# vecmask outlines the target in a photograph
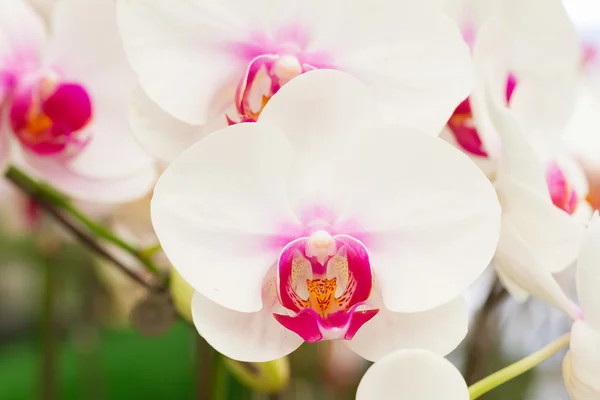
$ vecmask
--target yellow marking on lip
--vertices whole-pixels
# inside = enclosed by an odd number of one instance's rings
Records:
[[[337,301],[334,296],[337,288],[337,280],[335,277],[331,279],[324,279],[306,280],[307,287],[309,294],[309,303],[312,308],[319,313],[322,317],[326,317],[327,313],[338,311],[338,306]]]

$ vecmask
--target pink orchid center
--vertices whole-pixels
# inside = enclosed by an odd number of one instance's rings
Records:
[[[84,146],[88,140],[83,134],[84,129],[90,122],[92,118],[92,108],[91,99],[86,89],[77,83],[61,81],[58,77],[51,75],[38,80],[32,84],[24,85],[16,90],[12,99],[9,117],[12,130],[21,144],[27,149],[35,154],[47,156],[67,153],[71,154]]]
[[[470,102],[470,98],[467,98],[457,107],[448,122],[448,127],[453,134],[456,140],[462,149],[468,153],[476,156],[488,158],[488,156],[474,123]],[[507,78],[506,87],[506,101],[508,105],[517,83],[516,79],[513,74],[509,74]]]
[[[377,314],[379,310],[370,308],[368,301],[373,288],[373,275],[366,246],[358,240],[348,235],[331,235],[324,231],[319,231],[308,237],[299,238],[289,243],[280,254],[277,267],[277,293],[280,304],[288,311],[288,315],[274,314],[278,322],[288,329],[296,333],[310,344],[321,340],[342,339],[350,340],[362,326]]]
[[[262,110],[274,94],[284,85],[292,79],[301,74],[315,68],[307,64],[302,64],[296,56],[292,55],[267,54],[257,56],[251,60],[247,67],[244,75],[237,87],[236,92],[235,105],[238,116],[233,118],[226,114],[227,122],[231,125],[242,122],[255,122],[258,118]]]
[[[569,214],[573,214],[576,210],[579,198],[575,189],[570,181],[564,172],[557,163],[551,163],[548,167],[546,173],[546,178],[548,187],[553,204],[557,207],[563,210]]]

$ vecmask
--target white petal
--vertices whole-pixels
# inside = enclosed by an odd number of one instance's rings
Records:
[[[586,321],[591,326],[600,331],[600,231],[600,218],[596,212],[588,224],[588,228],[584,239],[582,243],[577,266],[577,285],[579,301],[584,313]]]
[[[528,188],[517,183],[504,181],[497,184],[497,189],[503,210],[503,218],[508,219],[513,223],[515,227],[543,268],[553,273],[561,271],[576,260],[584,232],[584,225],[562,210],[553,205],[546,196],[540,196]]]
[[[171,162],[185,150],[198,140],[204,135],[205,131],[202,126],[188,124],[175,118],[162,109],[146,95],[142,88],[138,86],[133,93],[133,98],[129,118],[130,125],[135,136],[138,141],[148,154],[161,160],[167,162]]]
[[[497,102],[505,102],[505,85],[508,74],[513,72],[518,82],[510,102],[510,107],[523,129],[522,133],[540,154],[547,158],[556,153],[561,133],[569,118],[577,87],[576,83],[579,58],[579,45],[573,29],[559,0],[552,0],[547,3],[549,12],[540,17],[538,7],[547,7],[538,0],[517,1],[510,0],[503,3],[503,9],[480,30],[474,48],[474,59],[476,74],[476,88],[472,96],[474,116],[487,149],[489,141],[494,141],[493,129],[487,122],[486,110],[480,106],[482,85],[494,85],[493,94]]]
[[[383,0],[374,2],[355,3],[351,6],[345,5],[339,10],[345,15],[339,30],[341,44],[338,48],[340,69],[350,72],[374,90],[387,119],[401,125],[433,135],[439,135],[442,129],[458,104],[467,97],[472,87],[471,59],[468,48],[454,22],[439,9],[433,9],[414,2],[393,2]]]
[[[519,73],[547,74],[554,73],[563,78],[560,74],[568,71],[574,73],[580,62],[580,46],[576,31],[565,10],[561,0],[510,0],[504,2],[504,17],[508,25],[507,36],[505,40],[511,41],[511,67]],[[539,11],[543,9],[543,14]]]
[[[596,135],[600,128],[600,114],[598,111],[600,108],[600,93],[592,87],[592,83],[585,79],[580,86],[580,92],[577,99],[574,112],[565,130],[563,138],[565,145],[567,151],[576,157],[578,161],[583,163],[587,170],[597,170],[600,163],[600,135]]]
[[[192,146],[169,166],[157,183],[152,204],[152,218],[155,230],[166,254],[174,266],[195,290],[221,305],[241,312],[253,312],[262,309],[261,285],[268,268],[275,263],[281,249],[272,242],[276,234],[299,223],[290,209],[285,186],[292,156],[288,139],[258,123],[247,123],[233,126],[221,131],[214,132]]]
[[[381,114],[378,110],[375,98],[370,90],[356,78],[347,73],[334,70],[314,70],[298,76],[281,88],[266,105],[259,118],[260,122],[277,128],[286,134],[297,152],[306,153],[331,154],[342,149],[346,140],[355,143],[354,135],[367,135],[364,130],[383,123]]]
[[[117,180],[143,170],[155,170],[155,161],[145,153],[133,136],[126,120],[124,110],[115,113],[108,112],[94,121],[85,129],[90,131],[90,142],[74,157],[68,161],[70,169],[83,177],[100,180]],[[107,111],[104,109],[97,112]]]
[[[352,350],[361,356],[371,361],[378,361],[387,354],[400,349],[426,349],[442,356],[447,354],[454,350],[467,334],[468,324],[468,315],[467,304],[461,296],[452,301],[432,310],[416,313],[398,313],[390,311],[381,304],[379,313],[371,320],[361,327],[352,340],[346,343]]]
[[[57,3],[53,15],[53,39],[50,51],[51,63],[63,73],[66,79],[82,84],[89,92],[93,107],[92,125],[87,128],[91,131],[92,140],[70,164],[71,169],[82,176],[97,179],[119,179],[145,168],[151,168],[152,161],[135,141],[129,127],[127,115],[131,92],[135,86],[135,76],[129,66],[122,48],[116,24],[116,8],[113,2],[102,0],[64,0]]]
[[[264,362],[274,360],[285,356],[297,349],[303,342],[302,338],[293,332],[285,328],[276,321],[271,311],[265,308],[257,312],[251,313],[245,313],[234,311],[216,304],[196,291],[192,299],[192,309],[193,321],[199,333],[211,346],[224,355],[235,360],[249,362]]]
[[[0,4],[0,61],[0,70],[7,66],[1,64],[14,57],[24,61],[40,62],[39,57],[46,41],[45,27],[43,21],[26,0],[3,0]]]
[[[95,203],[122,203],[137,200],[150,192],[156,181],[157,176],[155,168],[144,168],[119,177],[103,179],[96,179],[80,175],[66,165],[51,159],[35,156],[26,156],[25,160],[31,172],[42,179],[47,181],[60,191],[78,200],[87,201]]]
[[[203,124],[207,121],[209,105],[223,87],[242,78],[246,61],[235,56],[232,46],[250,37],[253,31],[262,27],[251,25],[255,16],[266,9],[261,3],[230,0],[217,2],[205,0],[190,1],[173,3],[169,0],[118,0],[119,27],[125,48],[132,66],[138,75],[141,85],[151,99],[170,114],[183,121],[193,124]]]
[[[573,355],[570,350],[565,356],[563,363],[563,376],[565,385],[572,400],[596,400],[600,395],[600,389],[596,390],[580,380],[574,371],[573,366]]]
[[[532,146],[543,159],[555,159],[561,151],[561,138],[567,126],[573,111],[577,92],[577,80],[579,76],[574,74],[570,75],[565,73],[558,78],[552,75],[539,77],[535,76],[519,79],[510,100],[510,108],[523,128],[523,135],[528,139]]]
[[[370,91],[356,79],[347,73],[331,70],[316,70],[304,74],[292,80],[279,90],[262,111],[259,121],[285,134],[291,142],[298,159],[295,170],[290,180],[290,195],[299,214],[306,207],[314,204],[335,202],[333,190],[336,179],[343,171],[342,162],[347,159],[348,149],[356,149],[356,142],[361,137],[369,134],[372,127],[384,123]]]
[[[408,133],[399,128],[389,127],[371,130],[347,165],[339,169],[345,173],[339,180],[339,198],[344,200],[345,206],[339,218],[340,222],[357,223],[366,234],[364,240],[369,250],[372,265],[381,285],[384,304],[391,310],[398,312],[414,312],[427,310],[449,302],[465,290],[487,267],[495,251],[500,227],[500,209],[495,191],[487,179],[468,157],[441,139],[417,133]]]
[[[514,293],[517,299],[523,301],[525,297],[525,291],[541,299],[562,310],[574,319],[578,317],[579,309],[564,293],[550,272],[517,229],[514,220],[504,216],[502,222],[502,228],[497,253],[494,259],[494,265],[505,283],[510,284],[506,287],[509,291],[513,290],[513,286],[518,290]]]
[[[501,104],[505,96],[504,84],[499,86],[499,82],[505,82],[506,76],[498,75],[488,66],[490,61],[485,58],[485,53],[496,47],[498,42],[490,36],[496,34],[497,24],[489,24],[483,30],[475,51],[476,62],[480,64],[479,78],[471,99],[474,117],[481,137],[485,140],[486,148],[492,150],[501,149],[501,153],[496,151],[495,156],[500,157],[497,180],[510,180],[521,183],[541,194],[545,194],[549,198],[545,177],[545,171],[539,156],[526,138],[523,128],[513,113]],[[498,145],[492,144],[499,139]]]
[[[575,322],[572,328],[571,347],[573,371],[579,380],[600,392],[600,380],[598,380],[598,374],[600,370],[600,331],[596,330],[583,321],[581,320]]]
[[[402,350],[390,354],[369,368],[363,377],[359,385],[356,396],[356,400],[395,400],[399,399],[414,400],[469,400],[469,394],[467,386],[459,371],[447,360],[433,353],[423,350]]]

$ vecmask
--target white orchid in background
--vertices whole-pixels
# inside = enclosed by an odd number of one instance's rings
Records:
[[[414,349],[410,350],[400,350],[389,354],[371,366],[364,375],[358,387],[356,396],[356,400],[396,400],[400,399],[413,400],[469,400],[470,396],[467,385],[461,374],[455,366],[443,357],[425,350]]]
[[[573,400],[595,400],[600,398],[600,266],[600,218],[596,212],[589,223],[585,238],[582,244],[577,265],[577,287],[579,300],[584,316],[573,324],[570,345],[570,350],[564,360],[563,371],[566,385]]]
[[[374,91],[387,119],[400,121],[412,129],[438,135],[456,105],[468,95],[471,81],[468,50],[454,22],[443,13],[438,1],[400,1],[286,0],[275,2],[268,0],[194,0],[182,2],[167,0],[118,0],[119,26],[129,60],[138,74],[140,85],[134,99],[132,126],[139,140],[149,153],[169,162],[205,133],[229,124],[256,120],[265,104],[282,85],[304,72],[322,68],[343,70],[357,77]]]
[[[561,147],[561,137],[570,118],[577,90],[581,59],[580,45],[574,28],[560,0],[476,0],[464,0],[459,2],[451,1],[446,6],[462,28],[465,39],[473,45],[476,69],[487,69],[489,81],[485,84],[492,85],[496,100],[509,106],[532,147],[545,164],[549,189],[554,203],[569,213],[574,213],[585,198],[587,187],[581,170],[566,155]],[[482,88],[475,88],[473,95],[459,105],[450,119],[443,137],[465,151],[493,180],[503,153],[500,138],[489,120],[489,112],[481,94]],[[584,212],[583,219],[588,220],[590,213]]]
[[[10,148],[15,147],[12,156],[59,189],[78,199],[99,202],[122,202],[140,197],[150,190],[155,180],[154,163],[136,143],[128,128],[127,111],[131,92],[135,85],[135,76],[128,66],[118,36],[114,2],[103,0],[58,0],[54,6],[48,35],[44,24],[26,0],[3,0],[0,4],[0,98],[2,142],[1,149],[5,160]]]
[[[496,195],[489,181],[466,156],[438,138],[385,124],[370,91],[347,73],[321,69],[306,73],[285,85],[266,105],[256,123],[241,123],[213,133],[189,148],[167,169],[157,183],[152,204],[152,222],[168,259],[196,291],[192,306],[195,325],[202,336],[219,351],[232,358],[245,361],[262,361],[282,357],[303,343],[329,339],[345,339],[352,350],[372,361],[399,347],[424,347],[445,355],[454,348],[466,335],[466,306],[459,294],[487,267],[497,245],[500,211]]]
[[[473,93],[482,96],[481,102],[486,109],[490,119],[488,124],[480,127],[481,133],[491,128],[498,135],[502,148],[494,183],[502,209],[502,228],[497,250],[493,261],[497,274],[506,288],[517,300],[524,301],[531,294],[549,302],[575,319],[579,316],[579,309],[562,291],[552,274],[561,271],[575,261],[584,230],[583,224],[555,205],[548,189],[547,176],[544,166],[539,157],[527,140],[524,131],[513,111],[500,104],[498,98],[494,96],[492,81],[487,74],[489,70],[484,67],[478,80],[478,88],[482,91]],[[563,197],[568,197],[568,186],[564,185]]]

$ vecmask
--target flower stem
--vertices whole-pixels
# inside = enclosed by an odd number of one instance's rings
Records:
[[[56,303],[58,278],[53,254],[43,254],[44,278],[44,286],[41,307],[41,341],[42,345],[41,364],[41,390],[40,397],[45,400],[54,400],[59,398],[58,389],[58,345],[57,347],[58,337],[56,315]]]
[[[570,338],[570,333],[567,333],[554,341],[540,350],[492,374],[469,387],[470,399],[476,399],[491,390],[509,381],[533,368],[549,358],[561,349],[569,344]]]
[[[96,236],[118,247],[138,259],[143,266],[154,274],[158,274],[158,269],[154,264],[148,252],[138,250],[137,248],[116,235],[104,226],[94,221],[73,205],[71,201],[64,195],[45,183],[37,181],[18,168],[10,166],[5,173],[5,177],[34,200],[42,201],[55,207],[68,214]]]

